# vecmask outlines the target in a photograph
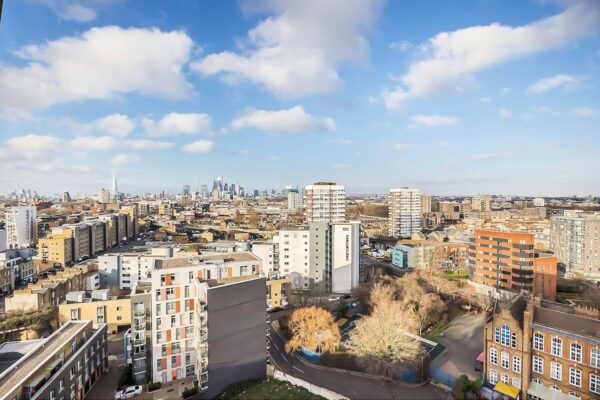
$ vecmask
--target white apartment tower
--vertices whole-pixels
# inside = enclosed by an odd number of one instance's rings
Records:
[[[345,189],[343,185],[338,185],[332,182],[317,182],[312,185],[305,186],[304,199],[305,214],[307,218],[307,222],[314,222],[337,223],[345,222]]]
[[[413,189],[405,187],[395,189],[391,189],[389,195],[389,224],[390,236],[397,238],[410,238],[413,233],[419,232],[421,228],[420,219],[420,205],[421,197],[418,189]]]
[[[353,221],[333,224],[314,222],[303,228],[280,230],[277,238],[279,245],[279,274],[290,276],[292,289],[309,290],[314,290],[319,292],[348,293],[359,285],[360,265],[360,222]]]
[[[33,246],[35,241],[36,227],[36,210],[35,206],[15,206],[8,209],[5,216],[6,234],[6,245],[8,249],[24,248]]]
[[[288,210],[292,212],[295,212],[301,209],[302,209],[303,203],[303,198],[302,194],[297,192],[298,191],[291,191],[287,193],[288,205]]]

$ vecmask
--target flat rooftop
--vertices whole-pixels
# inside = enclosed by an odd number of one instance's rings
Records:
[[[43,366],[43,361],[72,341],[74,337],[88,325],[90,321],[73,321],[63,326],[52,335],[46,339],[42,339],[44,345],[40,348],[32,348],[27,354],[5,370],[0,376],[0,393],[7,393],[29,377],[35,374],[38,369]]]
[[[0,375],[7,369],[11,366],[17,361],[35,348],[38,344],[45,339],[34,339],[34,340],[7,342],[0,344]]]

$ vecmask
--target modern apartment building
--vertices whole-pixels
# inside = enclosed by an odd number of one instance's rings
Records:
[[[51,267],[58,266],[65,267],[71,265],[73,262],[73,242],[71,236],[60,234],[50,234],[46,237],[38,240],[38,261]]]
[[[36,239],[36,206],[15,206],[8,208],[5,215],[6,236],[6,244],[8,249],[24,248],[33,246]]]
[[[393,237],[402,239],[406,238],[410,238],[413,233],[420,232],[421,228],[421,210],[420,206],[421,200],[421,196],[418,189],[414,189],[403,187],[401,188],[391,189],[389,195],[389,235]]]
[[[507,232],[477,229],[469,241],[469,283],[474,286],[478,293],[498,298],[511,298],[525,290],[549,300],[554,300],[556,295],[557,259],[551,254],[534,250],[534,235],[530,233]]]
[[[432,212],[432,198],[430,195],[422,194],[420,196],[420,210],[421,214],[430,213]]]
[[[491,211],[491,196],[489,195],[477,195],[472,197],[471,202],[471,211],[482,212],[486,212]]]
[[[305,187],[304,196],[304,205],[306,218],[307,222],[340,223],[346,221],[345,212],[345,201],[346,195],[344,186],[331,182],[317,182]]]
[[[277,238],[279,245],[279,275],[291,277],[292,289],[312,290],[339,293],[348,293],[354,288],[358,286],[360,272],[359,268],[360,250],[360,222],[353,221],[345,223],[309,223],[308,227],[279,231]]]
[[[75,292],[71,292],[66,295],[65,302],[58,305],[58,315],[59,325],[63,325],[69,321],[85,320],[89,320],[93,322],[94,326],[98,324],[106,324],[109,332],[116,333],[120,330],[123,330],[132,324],[131,313],[131,301],[129,297],[123,297],[119,298],[108,295],[108,289],[102,290],[92,291],[89,298],[84,291]]]
[[[83,399],[108,366],[107,337],[106,325],[99,324],[93,329],[91,321],[71,321],[58,329],[47,338],[30,341],[0,343],[0,356],[3,361],[13,361],[0,374],[0,400],[72,399]]]
[[[409,240],[404,240],[398,242],[391,251],[391,260],[393,265],[401,269],[416,269],[434,267],[436,268],[445,267],[451,268],[465,266],[467,262],[468,247],[465,243],[449,242],[439,242],[431,240],[421,240],[417,241]]]
[[[7,250],[0,253],[0,271],[5,268],[13,268],[13,281],[10,283],[13,288],[17,288],[33,281],[34,275],[34,270],[32,258],[33,254],[33,249],[29,248],[17,249]],[[0,283],[0,290],[2,290],[3,285]]]
[[[219,394],[227,385],[243,380],[260,378],[265,375],[266,360],[265,294],[266,290],[265,279],[252,274],[250,270],[238,270],[241,274],[235,277],[233,268],[226,263],[193,265],[183,259],[176,262],[158,263],[156,269],[151,272],[152,292],[152,382],[168,382],[186,377],[197,377],[203,397],[212,398]],[[249,253],[242,253],[235,256],[245,260]]]
[[[132,380],[137,384],[146,384],[151,378],[152,348],[152,286],[150,281],[138,281],[132,291],[130,296],[131,300],[131,329],[126,332],[124,340],[126,348],[126,360],[128,364],[132,366]]]
[[[585,214],[581,213],[577,215],[556,216],[551,218],[550,248],[556,255],[560,264],[564,265],[567,275],[572,276],[577,276],[600,281],[600,214]]]
[[[501,307],[484,326],[484,351],[486,356],[484,363],[484,384],[501,395],[508,395],[512,398],[521,398],[547,400],[592,400],[600,397],[600,325],[600,314],[597,310],[585,309],[529,297],[522,293],[505,307]]]
[[[261,259],[262,263],[262,272],[267,276],[271,274],[277,274],[279,271],[279,244],[270,240],[268,241],[257,241],[252,243],[251,252],[256,256]]]

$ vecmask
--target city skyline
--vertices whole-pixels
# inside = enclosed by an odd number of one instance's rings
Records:
[[[117,174],[123,192],[138,193],[181,190],[182,185],[210,184],[218,172],[247,188],[281,188],[290,183],[306,186],[316,181],[332,181],[345,186],[348,194],[386,194],[392,187],[409,186],[431,195],[470,195],[490,193],[538,196],[597,195],[600,166],[595,158],[600,146],[600,93],[597,74],[600,69],[600,6],[594,1],[505,1],[402,4],[393,2],[356,0],[348,8],[335,1],[300,8],[292,1],[225,2],[137,2],[122,0],[33,0],[4,4],[0,38],[0,194],[27,187],[44,194],[64,192],[94,194]]]

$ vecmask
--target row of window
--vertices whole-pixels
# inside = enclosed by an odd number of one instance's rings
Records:
[[[508,352],[502,352],[501,355],[500,364],[501,368],[510,369],[510,356]],[[512,359],[512,368],[513,372],[517,373],[521,373],[521,365],[522,367],[521,358],[518,356],[514,355]],[[490,355],[489,360],[490,364],[494,365],[498,365],[498,350],[494,348],[490,348]]]
[[[569,367],[569,384],[573,386],[581,388],[582,372],[580,369]],[[561,363],[554,361],[550,361],[550,377],[555,380],[562,381],[563,376],[562,372],[563,368]],[[544,374],[544,360],[542,357],[534,356],[532,365],[534,373]],[[600,376],[590,374],[590,390],[595,393],[600,393]]]
[[[583,349],[581,345],[577,343],[571,343],[569,347],[569,359],[576,362],[581,363],[583,362]],[[556,356],[563,357],[563,340],[556,337],[551,338],[550,353]],[[545,336],[537,331],[533,336],[533,349],[541,351],[545,351]],[[590,349],[590,366],[596,368],[600,368],[600,349],[596,348],[597,349]]]

